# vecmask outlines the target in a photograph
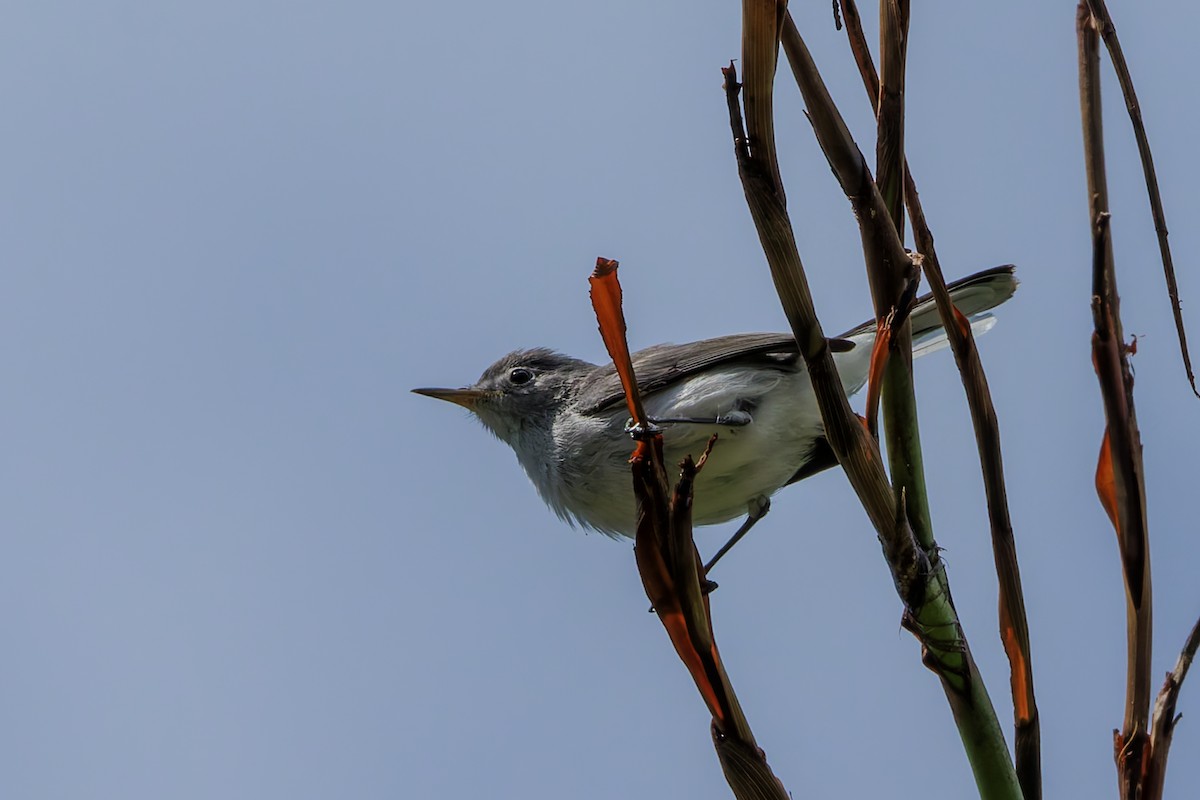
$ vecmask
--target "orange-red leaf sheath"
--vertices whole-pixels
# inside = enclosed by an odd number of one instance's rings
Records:
[[[644,519],[639,521],[635,550],[635,556],[645,589],[679,657],[691,675],[714,719],[721,725],[729,718],[723,701],[724,692],[714,685],[711,675],[719,675],[720,671],[712,667],[720,662],[714,645],[706,655],[700,651],[690,635],[679,592],[665,558],[658,528],[665,520]],[[647,421],[638,393],[626,336],[626,325],[622,309],[622,291],[616,273],[619,262],[598,257],[594,273],[589,279],[592,301],[602,337],[621,380],[630,414],[638,424],[645,425]],[[636,476],[641,469],[646,479],[653,480],[655,453],[661,461],[661,435],[640,439],[631,458]],[[651,489],[646,497],[639,496],[642,505],[653,500]]]
[[[1011,618],[1007,604],[1000,604],[1000,621],[1002,642],[1010,663],[1012,692],[1016,714],[1020,723],[1025,724],[1031,721],[1033,716],[1032,693],[1028,680],[1030,673],[1027,661],[1027,653],[1022,649],[1020,639]]]
[[[960,312],[957,307],[952,305],[954,315],[954,319],[962,338],[967,338],[971,327],[970,322],[967,317]]]
[[[691,675],[714,719],[724,723],[726,716],[720,699],[722,695],[710,680],[704,657],[698,650],[689,633],[686,619],[682,611],[679,594],[659,546],[653,535],[639,536],[635,549],[635,557],[647,594],[679,657]]]
[[[892,331],[891,324],[884,318],[877,321],[876,336],[870,360],[868,379],[868,387],[865,413],[868,429],[874,437],[878,429],[877,424],[878,409],[881,393],[884,370],[886,366],[890,349]]]
[[[1115,530],[1120,536],[1120,529],[1115,477],[1113,467],[1109,432],[1106,428],[1103,438],[1098,460],[1095,478],[1096,489],[1100,500]]]
[[[675,609],[668,612],[659,611],[660,618],[680,658],[690,673],[712,716],[719,724],[723,724],[727,718],[720,694],[709,678],[704,659],[693,643],[688,632],[685,618],[681,611]],[[715,664],[719,659],[714,648],[709,657]]]
[[[647,423],[637,392],[632,390],[636,385],[626,337],[626,325],[622,308],[622,291],[616,272],[620,262],[603,258],[597,258],[596,267],[589,279],[591,300],[598,320],[600,333],[621,380],[630,416],[639,424]]]

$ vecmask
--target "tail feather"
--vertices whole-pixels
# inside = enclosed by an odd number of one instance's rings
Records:
[[[978,335],[990,330],[996,323],[995,317],[986,311],[1010,299],[1019,284],[1014,275],[1014,268],[1010,265],[986,270],[951,283],[947,287],[956,308],[970,320],[973,332]],[[871,320],[839,337],[853,341],[852,348],[837,353],[838,369],[848,395],[856,392],[866,383],[872,344],[875,338],[876,322]],[[927,294],[917,299],[910,315],[913,332],[913,357],[922,356],[949,346],[949,339],[944,330],[932,296]]]
[[[938,323],[937,327],[924,330],[919,336],[914,335],[912,352],[914,358],[938,351],[949,346],[949,338],[942,326]],[[991,329],[996,323],[996,317],[989,313],[981,313],[969,317],[973,334],[979,336]]]
[[[950,283],[947,288],[956,308],[972,321],[973,330],[980,334],[989,329],[996,321],[983,313],[1010,299],[1018,285],[1013,264],[985,270]],[[916,299],[910,315],[912,325],[915,355],[922,342],[941,333],[941,321],[932,294],[926,294]],[[875,320],[870,320],[842,335],[848,339],[875,330]],[[977,319],[991,319],[982,328],[975,329]]]

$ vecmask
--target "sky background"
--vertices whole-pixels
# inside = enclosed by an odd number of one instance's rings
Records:
[[[505,351],[535,344],[602,361],[585,280],[597,255],[621,259],[632,346],[786,327],[735,173],[719,68],[740,54],[740,9],[734,2],[480,3],[294,2],[102,3],[41,1],[10,4],[0,34],[1,363],[0,482],[4,549],[0,564],[0,780],[5,798],[208,798],[727,797],[700,699],[646,603],[629,544],[570,530],[543,507],[510,453],[459,409],[408,393],[415,386],[467,384]],[[916,4],[911,27],[907,149],[948,278],[1011,261],[1023,284],[981,346],[1002,430],[1009,494],[1030,619],[1047,797],[1113,796],[1111,730],[1122,722],[1125,609],[1113,534],[1092,489],[1103,414],[1089,355],[1090,254],[1077,102],[1074,3]],[[869,523],[839,471],[778,494],[771,514],[720,567],[713,605],[718,642],[749,719],[775,770],[796,797],[972,796],[974,785],[937,679],[922,667]],[[1200,544],[1195,513],[1200,406],[1184,382],[1133,138],[1105,58],[1113,231],[1126,331],[1138,335],[1136,396],[1145,450],[1155,594],[1156,676],[1169,668],[1200,609]],[[996,587],[973,437],[953,359],[945,352],[918,362],[917,382],[934,522],[965,628],[1007,732],[1012,730],[1007,668],[996,632]],[[1200,10],[1175,0],[1148,14],[1129,2],[1111,4],[1150,129],[1193,339],[1200,344],[1195,134],[1200,108],[1189,72]],[[831,334],[861,322],[870,308],[855,222],[805,122],[790,78],[780,81],[778,132],[790,208],[822,322]],[[793,4],[799,24],[864,150],[874,152],[870,110],[828,2]],[[1200,677],[1183,691],[1166,794],[1186,798],[1200,782]],[[700,549],[711,554],[731,527],[701,530]]]

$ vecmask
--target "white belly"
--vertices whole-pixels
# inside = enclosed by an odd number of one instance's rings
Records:
[[[693,524],[710,525],[744,516],[751,501],[774,494],[787,482],[804,463],[822,429],[807,373],[735,367],[685,381],[653,395],[645,404],[652,419],[687,417],[708,420],[735,410],[737,403],[749,401],[751,420],[748,424],[723,426],[688,423],[663,424],[665,461],[672,484],[678,477],[678,464],[686,454],[698,458],[713,432],[719,437],[709,460],[696,481],[693,506]],[[633,536],[636,523],[636,507],[628,458],[634,444],[623,430],[627,415],[623,407],[608,416],[574,416],[560,421],[553,434],[559,453],[551,464],[523,464],[545,501],[562,517],[609,534]]]

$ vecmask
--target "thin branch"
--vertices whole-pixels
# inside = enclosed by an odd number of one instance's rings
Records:
[[[906,604],[906,616],[936,668],[957,722],[982,795],[987,798],[1020,798],[1019,784],[990,701],[964,639],[951,602],[943,564],[933,561],[916,542],[906,516],[903,493],[893,494],[874,441],[851,415],[815,313],[788,216],[773,181],[779,170],[760,160],[763,152],[773,156],[774,146],[763,141],[751,118],[747,120],[748,134],[741,129],[735,70],[731,67],[724,72],[736,153],[747,200],[785,310],[809,372],[831,445],[879,534],[898,592]],[[877,309],[895,304],[915,269],[897,234],[860,151],[853,142],[782,3],[745,0],[745,37],[783,43],[822,147],[860,220],[867,261],[877,266],[869,271]],[[761,48],[743,45],[747,95],[773,91],[775,60],[750,56]]]
[[[680,659],[687,668],[711,714],[718,756],[736,798],[748,800],[788,800],[789,794],[771,771],[755,739],[728,677],[715,642],[708,597],[701,588],[702,563],[693,541],[691,512],[694,479],[706,461],[717,439],[714,434],[698,462],[685,457],[676,486],[670,491],[664,464],[662,435],[645,416],[626,340],[621,288],[617,276],[617,261],[600,258],[590,280],[592,301],[605,344],[621,379],[627,403],[636,423],[631,432],[638,445],[630,462],[638,511],[635,556],[644,588]],[[731,760],[728,753],[735,752],[739,757]]]
[[[1200,619],[1198,619],[1191,631],[1172,671],[1168,673],[1156,700],[1151,727],[1151,756],[1147,767],[1143,790],[1146,800],[1157,800],[1162,797],[1167,759],[1175,727],[1180,718],[1176,713],[1177,700],[1184,680],[1200,646]]]
[[[860,498],[887,552],[898,592],[907,605],[920,606],[929,563],[907,526],[899,533],[894,526],[895,501],[876,444],[850,408],[816,313],[781,192],[773,181],[778,169],[768,161],[775,156],[774,145],[749,117],[742,124],[736,68],[732,64],[724,70],[726,94],[739,169],[751,215],[757,227],[781,302],[809,372],[826,429],[826,436]],[[751,43],[760,39],[778,41],[776,3],[769,0],[747,0],[744,54],[747,94],[773,91],[775,59],[762,57]]]
[[[1035,696],[1028,623],[1006,491],[998,420],[989,388],[969,324],[953,308],[912,173],[905,160],[904,177],[904,196],[912,220],[917,251],[922,254],[922,268],[934,295],[961,376],[971,414],[983,476],[999,590],[1000,633],[1010,665],[1010,682],[1014,705],[1015,751],[1016,768],[1026,800],[1041,798],[1040,727]],[[872,104],[880,97],[879,83],[854,0],[842,0],[850,46]]]
[[[879,80],[862,26],[861,20],[855,0],[843,0],[841,4],[848,38],[852,53],[859,70],[865,88],[873,108],[877,107],[877,100],[879,93]]]
[[[1127,603],[1127,685],[1124,721],[1114,746],[1122,798],[1140,798],[1141,780],[1149,743],[1150,664],[1152,631],[1152,601],[1142,451],[1133,400],[1132,376],[1122,330],[1111,237],[1103,142],[1097,27],[1086,0],[1081,0],[1077,10],[1081,112],[1093,251],[1093,318],[1092,355],[1104,405],[1106,426],[1097,473],[1097,489],[1117,532],[1125,582]]]
[[[882,390],[884,424],[890,472],[894,484],[905,493],[907,514],[918,540],[926,550],[936,553],[933,527],[928,498],[912,369],[912,348],[911,325],[906,322],[894,327],[884,368]],[[883,56],[884,74],[875,106],[877,119],[876,168],[872,195],[877,192],[889,219],[897,241],[902,245],[904,225],[903,189],[906,166],[904,162],[904,93],[909,11],[909,0],[880,0],[880,39]],[[875,295],[875,310],[878,319],[908,310],[900,308],[902,295]],[[871,250],[864,248],[868,275],[889,269],[887,263],[871,257]],[[896,291],[894,275],[880,275],[870,279],[872,285]],[[914,296],[920,273],[914,267],[906,280],[905,291]],[[864,243],[881,234],[868,234],[867,230],[885,227],[859,223]]]
[[[903,178],[906,171],[904,155],[904,102],[906,57],[910,11],[908,0],[880,0],[880,15],[881,80],[873,105],[877,119],[876,166],[876,182],[899,237],[903,240],[904,222]]]
[[[1173,261],[1168,241],[1168,231],[1156,173],[1140,107],[1129,70],[1113,23],[1104,0],[1087,0],[1092,15],[1107,48],[1121,87],[1139,151],[1156,231],[1170,301],[1185,371],[1193,393],[1200,398],[1190,358]]]

